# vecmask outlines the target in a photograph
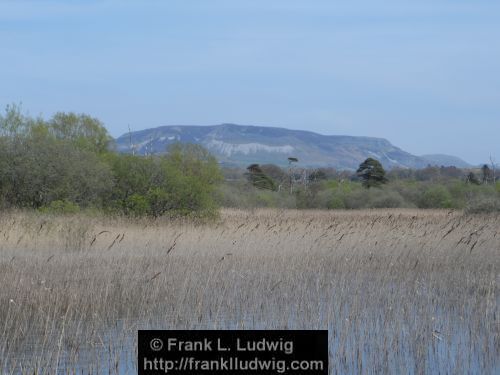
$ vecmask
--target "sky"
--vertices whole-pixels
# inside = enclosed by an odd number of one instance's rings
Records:
[[[274,126],[315,131],[322,134],[372,136],[386,138],[399,147],[416,155],[442,153],[455,155],[475,164],[486,162],[491,154],[500,163],[500,2],[496,0],[345,0],[201,0],[129,1],[125,0],[49,1],[0,0],[0,107],[17,102],[32,116],[51,117],[57,110],[90,114],[102,120],[114,137],[126,132],[166,125],[205,125],[228,123]]]

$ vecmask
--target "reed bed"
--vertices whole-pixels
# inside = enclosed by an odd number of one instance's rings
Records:
[[[11,374],[136,373],[136,329],[201,329],[328,329],[330,342],[330,373],[335,374],[421,374],[425,373],[488,374],[499,370],[500,338],[498,291],[500,256],[500,219],[494,215],[466,215],[457,211],[393,210],[331,211],[257,210],[252,211],[224,210],[218,222],[208,223],[177,220],[135,220],[78,215],[55,216],[18,212],[0,213],[0,373]]]

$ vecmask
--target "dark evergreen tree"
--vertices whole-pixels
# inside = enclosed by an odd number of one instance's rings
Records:
[[[380,162],[372,158],[368,158],[362,163],[360,165],[356,173],[362,182],[363,186],[367,188],[379,186],[387,182],[387,178],[385,176],[386,173]]]
[[[308,180],[312,182],[320,181],[329,179],[328,178],[326,172],[322,169],[318,169],[311,172],[308,177]]]
[[[274,181],[268,176],[264,173],[261,167],[257,164],[252,164],[247,167],[247,171],[246,176],[248,180],[251,184],[257,188],[275,191],[276,189],[276,185]]]
[[[492,181],[492,172],[488,165],[486,164],[484,164],[481,169],[482,173],[482,182],[483,184],[487,184],[491,179]]]

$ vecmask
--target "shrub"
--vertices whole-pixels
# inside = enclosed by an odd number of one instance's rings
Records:
[[[103,157],[111,167],[114,178],[114,184],[111,198],[107,204],[108,208],[117,208],[126,214],[135,215],[148,215],[156,217],[167,214],[178,216],[217,216],[218,210],[216,188],[222,178],[216,159],[200,146],[194,145],[180,145],[176,144],[170,148],[168,155],[161,157],[145,157],[129,155],[110,154]]]
[[[169,197],[168,193],[164,190],[160,188],[153,188],[147,195],[148,209],[147,213],[155,217],[158,217],[164,214],[169,208]]]
[[[423,194],[419,203],[419,208],[453,208],[452,197],[450,193],[445,186],[440,185],[436,185],[428,188]]]
[[[259,192],[256,197],[257,197],[257,203],[259,207],[275,207],[276,203],[272,193],[266,192]]]
[[[373,197],[370,203],[370,208],[398,208],[406,206],[404,198],[396,191],[379,191]]]
[[[125,199],[125,213],[132,216],[142,216],[147,215],[150,211],[150,206],[148,200],[145,196],[138,194],[133,194]]]
[[[80,207],[76,204],[72,202],[65,200],[55,200],[57,201],[52,201],[49,205],[39,208],[39,211],[44,213],[67,214],[72,214],[80,212]]]
[[[331,195],[330,195],[328,200],[325,206],[329,209],[345,209],[346,207],[343,197],[339,195],[333,194]]]
[[[476,196],[469,201],[466,206],[465,212],[473,214],[478,213],[485,213],[500,212],[500,199],[490,196]]]
[[[0,152],[0,191],[4,201],[15,207],[28,207],[37,208],[49,206],[51,202],[67,200],[82,207],[93,206],[100,206],[111,190],[112,184],[112,178],[109,166],[102,162],[94,153],[76,148],[70,143],[66,141],[59,141],[53,138],[43,136],[39,138],[28,137],[20,138],[4,139]]]

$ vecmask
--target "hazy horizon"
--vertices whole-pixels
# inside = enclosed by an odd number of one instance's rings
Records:
[[[42,1],[0,1],[1,83],[0,106],[21,102],[29,114],[49,117],[56,111],[85,112],[101,119],[115,138],[125,132],[168,125],[211,125],[230,123],[307,130],[326,135],[348,135],[386,138],[396,146],[415,155],[446,154],[457,156],[472,164],[486,163],[491,153],[500,162],[500,90],[500,46],[500,5],[483,0],[472,3],[460,1],[379,1],[357,0],[348,3],[336,1],[275,0],[271,3],[261,0],[168,1]]]

